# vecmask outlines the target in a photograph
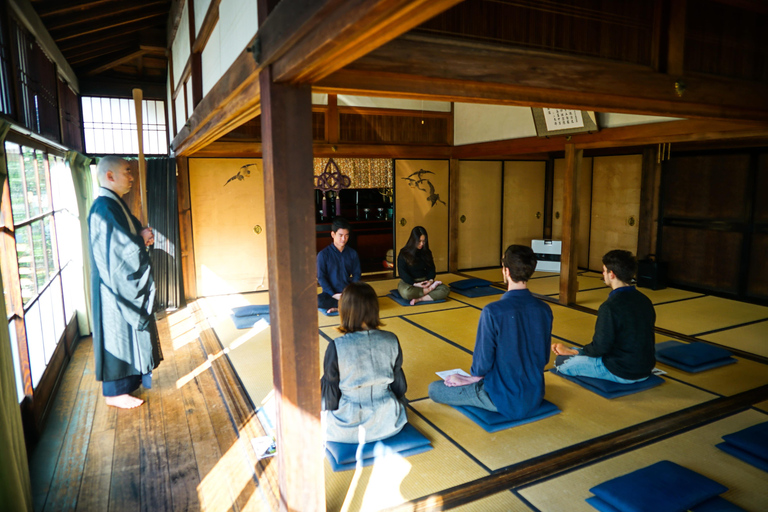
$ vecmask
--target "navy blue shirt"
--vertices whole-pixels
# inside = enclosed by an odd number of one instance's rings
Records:
[[[329,295],[333,295],[342,292],[348,283],[360,281],[361,277],[361,268],[359,258],[355,250],[348,246],[345,246],[344,251],[339,251],[332,242],[331,244],[320,251],[317,256],[317,269],[318,281],[323,291]]]
[[[523,418],[539,407],[544,396],[544,368],[549,360],[553,315],[550,306],[534,297],[528,289],[507,291],[499,300],[484,307],[480,316],[471,372],[472,376],[484,376],[484,388],[500,413],[511,419]]]

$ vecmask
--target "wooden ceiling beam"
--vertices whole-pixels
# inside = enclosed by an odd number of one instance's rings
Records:
[[[121,27],[104,33],[99,32],[69,40],[66,44],[60,43],[59,46],[62,52],[66,55],[73,50],[84,47],[90,47],[96,44],[105,44],[106,41],[120,40],[124,40],[127,35],[146,32],[147,28],[145,23],[134,23],[136,24],[126,25]]]
[[[139,15],[128,17],[124,16],[118,17],[108,22],[99,23],[87,28],[69,31],[50,31],[52,36],[58,44],[66,41],[77,40],[85,36],[102,33],[108,33],[118,30],[122,30],[131,29],[132,32],[138,32],[146,29],[157,21],[162,22],[167,17],[168,13],[166,9],[161,9],[156,8],[146,11],[140,11]]]
[[[462,159],[487,158],[499,158],[521,154],[557,152],[563,151],[566,143],[575,145],[576,149],[593,149],[627,147],[669,143],[751,138],[759,138],[768,136],[768,122],[762,123],[749,122],[745,123],[692,120],[682,120],[604,129],[596,133],[571,135],[568,141],[564,135],[548,138],[532,137],[463,145],[454,147],[452,157]]]
[[[260,112],[258,92],[258,77],[260,70],[271,64],[277,81],[306,81],[332,72],[378,45],[394,38],[461,0],[357,0],[353,2],[341,0],[283,0],[278,3],[259,29],[257,34],[207,95],[197,106],[185,126],[174,139],[172,146],[177,154],[184,155],[195,151],[249,119],[245,113],[249,112],[252,118]],[[246,89],[256,92],[249,98],[242,98],[240,92]]]
[[[48,7],[54,4],[52,1],[46,4],[37,4],[36,11],[38,11],[40,17],[44,19],[56,16],[66,15],[71,13],[87,11],[87,10],[111,4],[123,3],[123,0],[93,0],[95,1],[85,2],[79,1],[66,3],[56,2],[54,7]]]
[[[67,60],[72,66],[77,67],[82,63],[93,60],[108,54],[123,50],[127,50],[131,48],[135,48],[135,44],[130,42],[122,42],[106,45],[100,45],[95,48],[85,48],[75,53],[67,53]]]
[[[682,96],[678,95],[675,87],[677,78],[654,71],[647,67],[613,61],[546,52],[507,48],[441,37],[408,34],[382,46],[315,84],[315,92],[399,97],[512,105],[548,107],[719,120],[768,120],[768,96],[765,84],[690,73],[683,78]]]
[[[313,144],[313,155],[317,158],[331,157],[338,158],[423,158],[446,159],[450,158],[452,148],[448,146],[383,145],[363,144],[317,144]],[[194,157],[226,157],[261,158],[263,154],[261,142],[216,140],[189,156]]]
[[[96,9],[87,10],[75,15],[66,16],[60,15],[48,21],[46,26],[49,32],[53,32],[69,28],[70,29],[79,25],[90,23],[100,23],[111,18],[118,18],[123,20],[131,18],[130,14],[142,11],[148,8],[162,6],[167,14],[169,0],[154,0],[139,2],[135,0],[134,1],[121,3],[116,6],[107,6]]]
[[[147,52],[143,50],[138,50],[130,49],[127,51],[121,52],[108,59],[106,59],[101,63],[96,66],[89,69],[84,72],[84,76],[92,76],[116,67],[125,63],[144,56]]]

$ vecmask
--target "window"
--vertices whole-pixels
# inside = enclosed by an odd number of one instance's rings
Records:
[[[136,124],[135,106],[133,100],[124,98],[82,97],[82,110],[86,152],[90,154],[122,154],[129,155],[138,154],[138,138]],[[161,100],[142,100],[142,111],[143,150],[145,154],[168,154],[167,133],[165,111],[165,102]]]
[[[13,313],[23,311],[24,329],[26,336],[26,351],[20,350],[15,341],[16,328],[10,326],[16,370],[19,399],[23,398],[25,382],[33,388],[38,384],[64,332],[67,322],[77,309],[82,309],[83,300],[82,255],[80,229],[75,191],[71,176],[63,158],[44,150],[6,141],[5,146],[12,219],[4,219],[6,232],[12,231],[18,265],[18,276],[10,276],[4,280],[8,316],[12,323]],[[23,375],[20,369],[28,366],[19,362],[28,357],[29,375]],[[14,296],[21,296],[21,304],[11,304]]]

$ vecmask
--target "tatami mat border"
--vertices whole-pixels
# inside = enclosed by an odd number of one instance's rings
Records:
[[[412,320],[402,315],[401,319],[407,322],[431,335],[471,355],[473,354],[473,351],[466,348],[457,343],[452,341],[437,333],[420,325]]]
[[[768,318],[760,319],[739,324],[698,333],[691,335],[695,337],[703,336],[725,331],[738,328],[756,324],[764,322],[768,322]]]

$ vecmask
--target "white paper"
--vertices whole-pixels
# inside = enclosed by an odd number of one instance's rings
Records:
[[[252,438],[252,444],[255,452],[258,458],[261,459],[274,456],[276,453],[276,447],[274,438],[271,436],[264,436],[257,438]]]
[[[575,128],[579,128],[584,126],[581,111],[577,110],[560,109],[542,108],[546,126],[548,131],[554,131]]]
[[[653,375],[662,375],[667,374],[667,372],[659,368],[654,368],[652,371]]]
[[[435,373],[444,380],[449,376],[454,374],[458,374],[463,376],[470,377],[468,373],[461,369],[451,369],[453,370],[448,370],[437,372]]]

